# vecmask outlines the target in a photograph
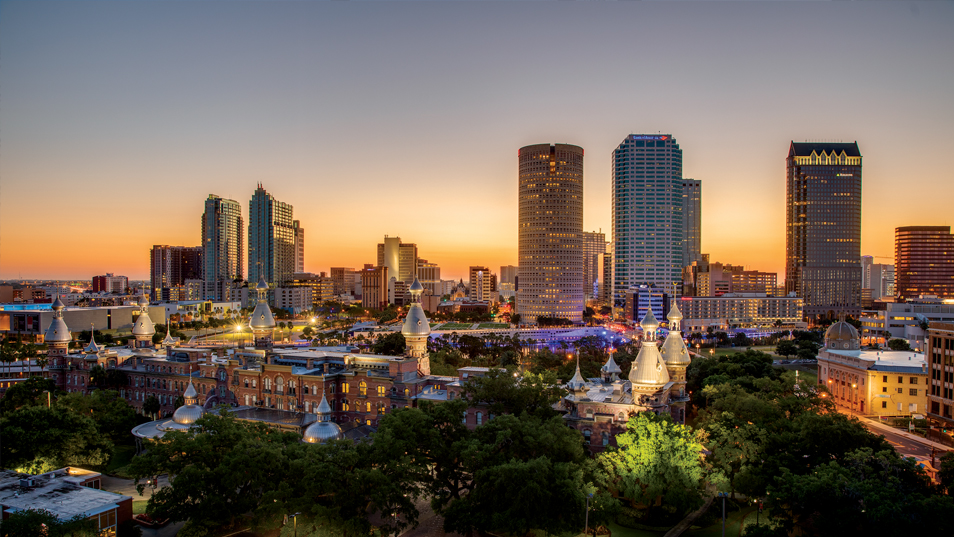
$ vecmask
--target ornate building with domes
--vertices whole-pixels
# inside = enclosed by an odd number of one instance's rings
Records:
[[[641,323],[645,338],[626,380],[617,377],[621,372],[611,353],[601,370],[601,379],[584,379],[578,365],[574,376],[565,386],[569,393],[561,402],[566,413],[564,418],[570,426],[581,432],[592,453],[602,452],[607,446],[615,445],[615,436],[624,431],[630,418],[642,412],[671,415],[677,423],[685,423],[685,410],[688,397],[685,391],[685,371],[691,359],[678,330],[671,330],[660,352],[656,336],[659,325],[649,308]],[[668,319],[677,326],[681,316],[677,307],[673,306]]]

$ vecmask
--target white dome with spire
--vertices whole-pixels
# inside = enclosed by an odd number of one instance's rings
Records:
[[[628,378],[634,387],[660,387],[669,382],[670,378],[655,340],[655,332],[659,325],[652,313],[651,308],[647,308],[647,312],[641,324],[645,336],[636,359],[633,363]]]
[[[94,337],[94,326],[91,325],[91,331],[89,344],[84,348],[84,353],[91,354],[98,354],[101,350],[100,346],[96,344]]]
[[[316,412],[318,420],[307,427],[303,434],[303,441],[307,443],[325,443],[329,441],[342,438],[342,432],[340,427],[331,420],[331,409],[324,394]]]
[[[274,329],[277,325],[274,317],[267,303],[266,293],[269,287],[262,275],[256,289],[258,296],[258,303],[253,311],[249,321],[249,327],[254,331],[265,331]]]
[[[585,388],[586,382],[584,378],[582,377],[579,362],[579,353],[577,356],[577,361],[575,373],[571,380],[566,384],[566,388],[572,391],[581,390]]]
[[[148,313],[148,304],[143,296],[143,300],[140,302],[141,312],[133,326],[132,333],[134,336],[145,337],[150,337],[156,333],[154,325]]]
[[[65,307],[58,295],[52,305],[54,316],[50,326],[44,334],[44,338],[47,343],[68,343],[73,339],[67,325],[63,319],[62,312]]]
[[[661,349],[661,354],[664,360],[665,364],[673,366],[687,366],[692,361],[687,348],[679,330],[679,323],[683,317],[675,302],[674,302],[670,311],[667,317],[670,323],[670,330]]]
[[[659,328],[659,323],[653,314],[651,307],[648,307],[646,314],[643,319],[640,323],[640,327],[644,330],[644,334],[651,332],[655,335],[655,331]]]
[[[416,277],[409,290],[412,296],[412,303],[408,310],[402,329],[402,334],[406,337],[424,337],[430,334],[429,322],[420,302],[420,297],[424,289]]]
[[[173,415],[173,421],[177,424],[183,426],[191,426],[203,415],[204,409],[198,405],[198,395],[190,377],[190,383],[183,395],[185,404],[176,409]]]

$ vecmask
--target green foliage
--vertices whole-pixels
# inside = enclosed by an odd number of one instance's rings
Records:
[[[910,351],[912,350],[908,341],[904,339],[897,338],[893,338],[888,341],[888,346],[891,350],[898,351]]]
[[[56,402],[56,406],[67,410],[73,414],[90,417],[96,425],[98,432],[115,443],[123,443],[130,440],[130,430],[137,425],[137,420],[135,411],[124,399],[120,398],[118,392],[110,390],[95,390],[91,394],[71,393],[60,396]]]
[[[692,395],[694,405],[705,408],[707,401],[702,389],[706,386],[727,383],[736,384],[744,387],[750,391],[755,389],[755,380],[764,378],[775,380],[782,375],[783,370],[774,367],[772,358],[767,354],[757,351],[748,350],[743,352],[712,357],[700,360],[693,360],[687,370],[687,389]]]
[[[370,350],[375,354],[391,356],[402,356],[406,348],[406,344],[405,339],[402,333],[398,331],[379,339],[371,346]]]
[[[59,520],[56,515],[51,512],[40,509],[26,509],[9,514],[9,518],[4,519],[0,525],[0,537],[34,537],[38,536],[55,537],[97,537],[96,527],[92,520],[85,518],[80,515],[65,521]]]
[[[39,473],[65,466],[99,466],[106,463],[113,443],[98,433],[95,422],[89,417],[76,414],[63,407],[28,406],[5,414],[0,421],[0,435],[4,439],[0,449],[5,467],[18,468],[30,473]]]
[[[565,389],[557,385],[555,373],[547,372],[536,374],[529,372],[521,377],[516,376],[507,370],[491,369],[485,376],[472,378],[464,386],[461,397],[470,401],[472,405],[485,405],[488,411],[494,415],[527,413],[544,419],[552,417],[558,413],[552,408],[566,393]]]
[[[26,406],[46,404],[47,396],[45,392],[50,392],[51,394],[55,392],[55,385],[52,380],[39,377],[30,377],[24,381],[16,384],[6,390],[0,402],[0,413],[5,414]]]
[[[782,340],[777,344],[775,352],[779,355],[787,357],[796,355],[799,349],[795,341],[788,340]]]
[[[938,475],[942,486],[946,487],[949,495],[954,495],[954,452],[948,450],[940,459],[940,466],[938,471]]]
[[[161,409],[161,404],[158,398],[154,395],[149,395],[144,401],[142,407],[142,411],[144,415],[151,416],[156,416]]]
[[[674,423],[669,416],[644,412],[629,420],[626,432],[616,436],[617,448],[604,451],[599,458],[610,478],[612,486],[619,494],[635,504],[651,506],[660,498],[663,508],[679,515],[702,504],[702,483],[704,472],[702,457],[704,434],[693,432],[690,427]]]

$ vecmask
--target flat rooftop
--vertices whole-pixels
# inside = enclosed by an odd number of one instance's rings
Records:
[[[870,363],[866,369],[882,371],[915,372],[920,372],[926,364],[925,354],[911,351],[873,350],[850,350],[822,349],[827,352],[834,355],[861,360]]]
[[[82,480],[82,476],[74,476],[65,468],[37,476],[8,471],[0,471],[0,500],[5,512],[14,512],[27,509],[43,509],[49,511],[63,521],[79,515],[85,518],[113,509],[121,502],[131,497],[82,486],[75,482]],[[33,479],[34,486],[25,486],[21,484],[24,479]]]

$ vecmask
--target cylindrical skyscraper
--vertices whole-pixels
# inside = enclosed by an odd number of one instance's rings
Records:
[[[523,147],[519,151],[519,288],[517,292],[517,311],[525,322],[536,322],[538,317],[556,317],[580,322],[585,304],[584,298],[582,225],[583,215],[583,149],[577,146],[564,144],[540,144]]]

